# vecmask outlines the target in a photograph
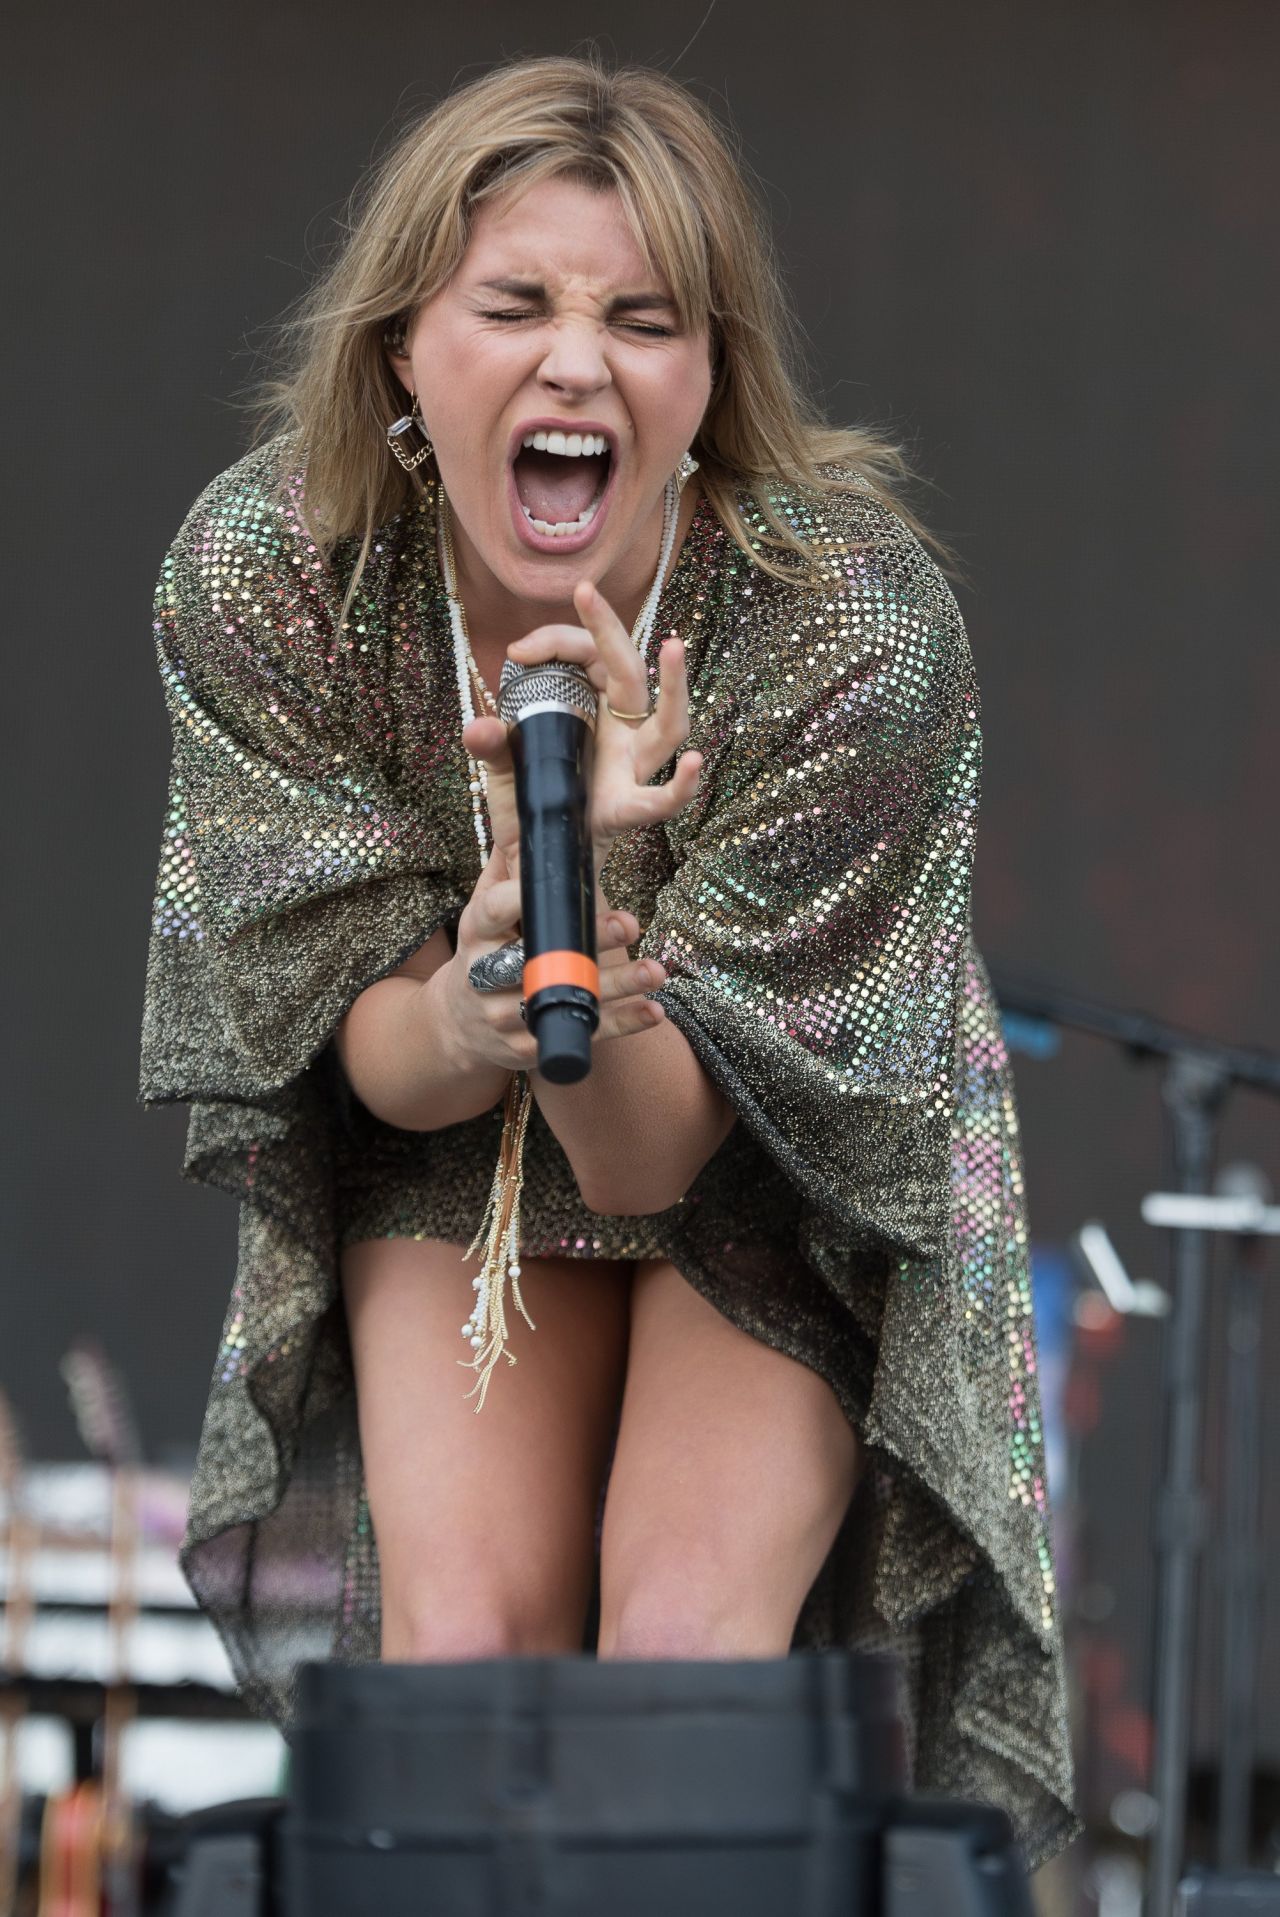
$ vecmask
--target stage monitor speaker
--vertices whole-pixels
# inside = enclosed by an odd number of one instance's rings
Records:
[[[956,1912],[1029,1911],[1006,1819],[978,1809],[978,1846],[951,1805],[912,1823],[913,1799],[904,1803],[905,1759],[895,1663],[837,1653],[795,1653],[781,1660],[605,1660],[575,1655],[424,1664],[302,1667],[292,1745],[291,1791],[280,1840],[286,1917],[379,1916],[538,1917],[716,1917],[858,1917],[890,1909],[904,1917],[939,1907],[919,1902],[949,1860],[960,1869],[980,1852],[987,1900],[951,1899]],[[884,1838],[899,1810],[911,1831],[893,1851]]]
[[[911,1798],[899,1805],[883,1837],[880,1917],[1034,1917],[1030,1890],[1007,1816],[994,1808],[968,1802]]]
[[[261,1843],[255,1835],[208,1837],[194,1842],[182,1866],[174,1898],[168,1907],[171,1917],[262,1917],[266,1895],[262,1870]]]

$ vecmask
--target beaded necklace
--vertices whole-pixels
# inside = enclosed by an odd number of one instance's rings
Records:
[[[510,1277],[514,1302],[532,1329],[536,1329],[520,1295],[519,1206],[523,1180],[523,1147],[533,1100],[527,1072],[513,1072],[505,1097],[501,1147],[484,1215],[464,1258],[471,1258],[484,1246],[482,1271],[472,1282],[478,1300],[461,1334],[476,1355],[459,1362],[479,1372],[475,1388],[480,1393],[476,1411],[482,1410],[490,1376],[500,1357],[515,1365],[517,1357],[508,1350],[503,1277]],[[496,717],[498,707],[475,662],[457,582],[447,494],[436,480],[437,548],[448,602],[460,706],[465,727],[477,714],[477,706]],[[663,528],[657,570],[630,636],[642,656],[647,648],[675,538],[680,487],[672,476],[664,489]],[[483,861],[489,858],[492,835],[487,817],[487,768],[468,753],[469,788],[475,832]]]
[[[472,651],[464,608],[458,593],[448,501],[442,486],[436,481],[437,513],[437,547],[448,601],[459,699],[464,726],[477,716],[477,701],[487,713],[497,716],[497,704],[482,678]],[[669,478],[665,487],[663,526],[659,560],[655,576],[630,635],[641,654],[647,647],[675,537],[680,489],[675,479]],[[468,754],[469,784],[474,828],[483,858],[489,857],[489,843],[483,802],[487,797],[487,769]]]

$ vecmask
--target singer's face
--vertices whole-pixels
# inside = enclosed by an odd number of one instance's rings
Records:
[[[590,579],[620,612],[638,607],[651,581],[660,543],[664,484],[695,436],[711,391],[709,330],[683,331],[666,285],[638,247],[616,194],[558,177],[481,206],[466,254],[452,280],[414,317],[404,354],[391,362],[407,389],[416,391],[453,513],[458,564],[473,625],[486,619],[496,635],[563,615],[578,580]],[[604,435],[607,451],[595,454],[590,438],[576,458],[574,440],[525,449],[521,442],[534,430]]]

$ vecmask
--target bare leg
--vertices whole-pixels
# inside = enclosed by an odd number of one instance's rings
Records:
[[[796,1619],[840,1526],[856,1483],[860,1447],[829,1385],[816,1372],[733,1326],[666,1261],[648,1260],[634,1266],[629,1360],[618,1439],[606,1497],[602,1543],[600,1656],[783,1657],[789,1650]]]
[[[459,1332],[474,1303],[478,1258],[464,1261],[460,1245],[404,1238],[361,1241],[343,1252],[342,1281],[355,1364],[359,1426],[382,1581],[382,1657],[389,1661],[580,1650],[594,1569],[594,1522],[625,1373],[631,1265],[627,1262],[524,1259],[521,1294],[537,1329],[531,1330],[508,1296],[509,1345],[518,1363],[499,1362],[478,1416],[474,1372],[457,1361],[472,1355]]]

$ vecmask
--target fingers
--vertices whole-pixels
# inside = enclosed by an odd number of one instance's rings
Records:
[[[702,760],[700,753],[681,754],[675,778],[656,789],[648,784],[679,751],[690,731],[688,674],[685,647],[677,637],[666,640],[658,651],[658,695],[644,723],[613,719],[603,703],[597,718],[595,786],[599,787],[609,776],[602,761],[611,762],[614,779],[608,828],[667,819],[687,805],[696,792]],[[646,665],[613,608],[590,580],[580,580],[574,591],[574,604],[586,630],[559,623],[539,628],[508,648],[508,656],[524,665],[561,657],[584,666],[594,687],[619,711],[640,712],[651,707]],[[647,788],[645,796],[633,805],[627,787]],[[631,813],[624,820],[620,807]]]
[[[466,946],[470,963],[483,950],[493,949],[520,935],[520,911],[521,905],[518,859],[494,848],[459,918],[458,937],[459,949]],[[623,951],[640,937],[640,923],[633,912],[611,907],[597,914],[596,927],[597,950],[601,957]]]
[[[485,805],[495,845],[510,849],[518,845],[519,825],[514,772],[508,740],[507,727],[495,716],[476,717],[464,726],[462,732],[463,743],[472,758],[484,764]]]
[[[658,657],[659,688],[651,718],[640,730],[637,746],[637,775],[651,776],[669,759],[686,740],[689,732],[689,703],[686,652],[683,642],[677,638],[667,638],[660,647]],[[644,768],[651,760],[651,769],[645,772]]]
[[[491,1031],[510,1049],[512,1068],[526,1072],[534,1071],[538,1061],[537,1040],[519,1017],[519,1000],[507,993],[494,993],[487,1011]],[[596,1030],[596,1044],[611,1039],[626,1039],[639,1031],[653,1031],[667,1016],[657,1001],[633,993],[626,999],[614,999],[600,1006],[600,1025]]]
[[[643,711],[649,704],[647,674],[644,662],[631,636],[606,598],[590,581],[582,580],[574,590],[574,605],[590,634],[605,671],[604,695],[614,706],[623,711]]]
[[[536,629],[508,647],[508,656],[523,666],[559,658],[586,667],[591,682],[620,711],[642,711],[650,704],[646,663],[611,605],[591,582],[583,579],[574,589],[574,604],[586,630],[566,624],[552,624]],[[656,770],[688,735],[688,694],[683,641],[669,638],[659,650],[659,697],[652,736],[653,747],[666,746],[653,765]]]
[[[595,842],[595,859],[597,874],[605,869],[613,841],[619,830],[645,826],[674,817],[687,806],[697,793],[702,766],[702,755],[695,750],[680,754],[671,778],[662,784],[638,786],[629,792],[610,823],[610,828],[598,833]]]
[[[593,1040],[597,1042],[654,1029],[666,1017],[663,1006],[646,996],[665,980],[665,971],[648,961],[600,971],[599,1021]],[[536,1036],[528,1031],[520,1012],[520,994],[516,988],[483,996],[483,1014],[491,1032],[510,1049],[515,1066],[526,1070],[536,1065],[537,1055]]]
[[[606,1004],[657,990],[667,979],[666,969],[652,959],[629,960],[606,969],[601,968],[599,999],[602,1009]]]
[[[632,913],[612,908],[597,915],[596,928],[597,949],[603,963],[623,963],[627,947],[640,937],[639,921]]]
[[[690,750],[679,755],[671,778],[660,786],[643,788],[650,795],[650,819],[665,819],[673,817],[687,806],[697,793],[703,760],[701,752]]]
[[[592,632],[566,624],[553,624],[537,628],[507,648],[508,656],[521,666],[525,667],[555,659],[584,666],[596,690],[603,690],[607,676],[607,668],[601,659]]]
[[[464,725],[462,732],[463,741],[472,756],[504,771],[511,769],[507,727],[498,717],[482,714]]]
[[[538,628],[508,648],[508,656],[524,666],[556,658],[583,665],[594,688],[621,710],[642,710],[648,703],[646,669],[634,642],[610,604],[591,582],[582,579],[574,589],[573,604],[584,625],[580,628],[563,623]]]
[[[602,1006],[600,1024],[595,1037],[598,1042],[653,1030],[664,1021],[665,1013],[661,1004],[646,998],[633,996],[608,1007]]]
[[[491,949],[518,936],[521,906],[518,854],[500,845],[495,845],[459,918],[458,937],[459,948],[468,947],[468,962],[478,956],[478,948]]]

